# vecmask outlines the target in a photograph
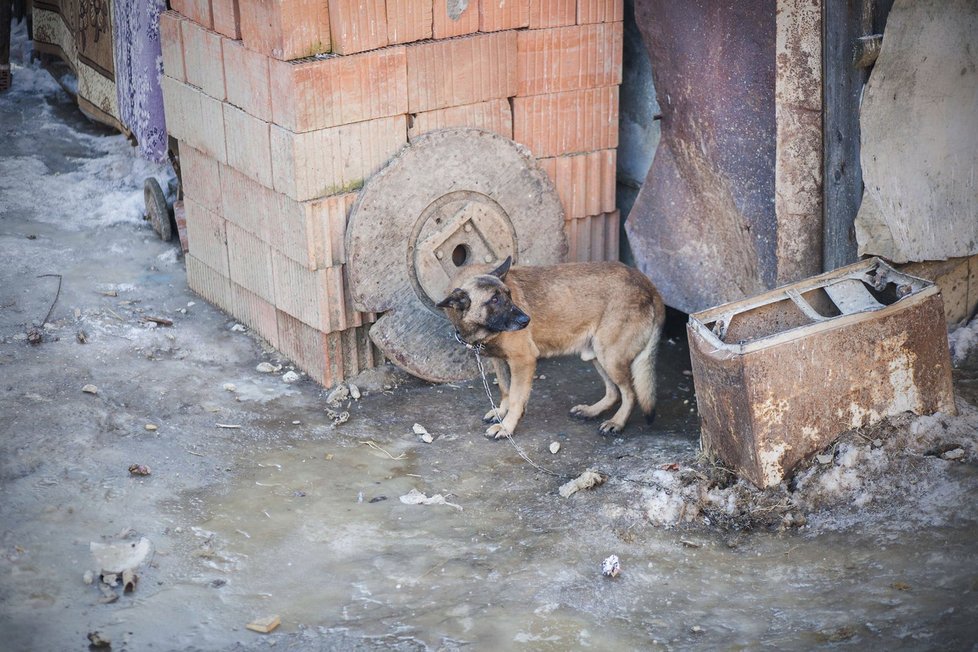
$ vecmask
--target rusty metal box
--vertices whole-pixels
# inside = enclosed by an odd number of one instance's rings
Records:
[[[701,446],[761,489],[778,484],[800,461],[833,441],[842,433],[906,411],[918,414],[955,413],[946,326],[940,292],[935,284],[898,272],[881,260],[873,258],[752,297],[691,314],[687,326],[694,380],[701,422]]]

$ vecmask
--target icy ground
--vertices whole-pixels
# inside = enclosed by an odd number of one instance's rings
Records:
[[[169,180],[169,172],[141,161],[123,138],[85,121],[63,89],[27,58],[22,25],[14,42],[14,89],[0,98],[0,650],[85,650],[96,631],[118,650],[489,650],[810,649],[819,645],[855,649],[973,649],[978,636],[978,523],[976,322],[950,333],[959,414],[900,418],[844,436],[781,487],[761,493],[698,457],[695,399],[681,327],[661,347],[659,420],[650,428],[634,417],[622,437],[601,438],[594,424],[568,419],[569,406],[601,395],[601,381],[578,360],[543,364],[517,441],[532,461],[565,477],[593,467],[609,476],[603,485],[564,498],[557,492],[565,480],[530,467],[509,443],[481,438],[486,401],[480,382],[433,386],[384,369],[357,380],[361,396],[332,396],[307,380],[285,383],[289,363],[188,290],[179,249],[159,241],[141,217],[143,178]],[[133,591],[99,582],[107,559],[143,553]],[[269,635],[247,630],[245,624],[276,614],[282,624]],[[602,576],[602,562],[614,553],[621,562],[617,578]],[[431,434],[430,444],[413,431],[416,422]],[[158,326],[146,317],[169,318],[173,326]]]

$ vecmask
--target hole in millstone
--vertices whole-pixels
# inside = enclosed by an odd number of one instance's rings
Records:
[[[452,262],[457,267],[461,267],[468,262],[471,252],[468,246],[463,244],[460,244],[453,249],[452,256]]]

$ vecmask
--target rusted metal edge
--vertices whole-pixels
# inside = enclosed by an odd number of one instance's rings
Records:
[[[689,315],[688,325],[708,343],[714,347],[714,351],[703,353],[722,356],[742,354],[767,348],[795,338],[802,333],[809,335],[853,324],[872,316],[883,316],[923,301],[940,292],[939,288],[929,281],[900,272],[882,260],[875,257],[797,282],[745,299],[721,305]],[[800,296],[804,293],[822,288],[841,281],[851,279],[872,283],[871,273],[882,270],[888,279],[904,280],[912,289],[910,294],[878,309],[830,317],[821,316]],[[722,321],[727,326],[733,316],[780,300],[790,300],[814,322],[744,343],[726,343],[706,324]]]

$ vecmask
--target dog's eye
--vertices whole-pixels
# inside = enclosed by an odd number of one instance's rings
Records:
[[[499,299],[498,295],[493,295],[489,301],[490,304],[494,305],[498,304],[499,300]]]

